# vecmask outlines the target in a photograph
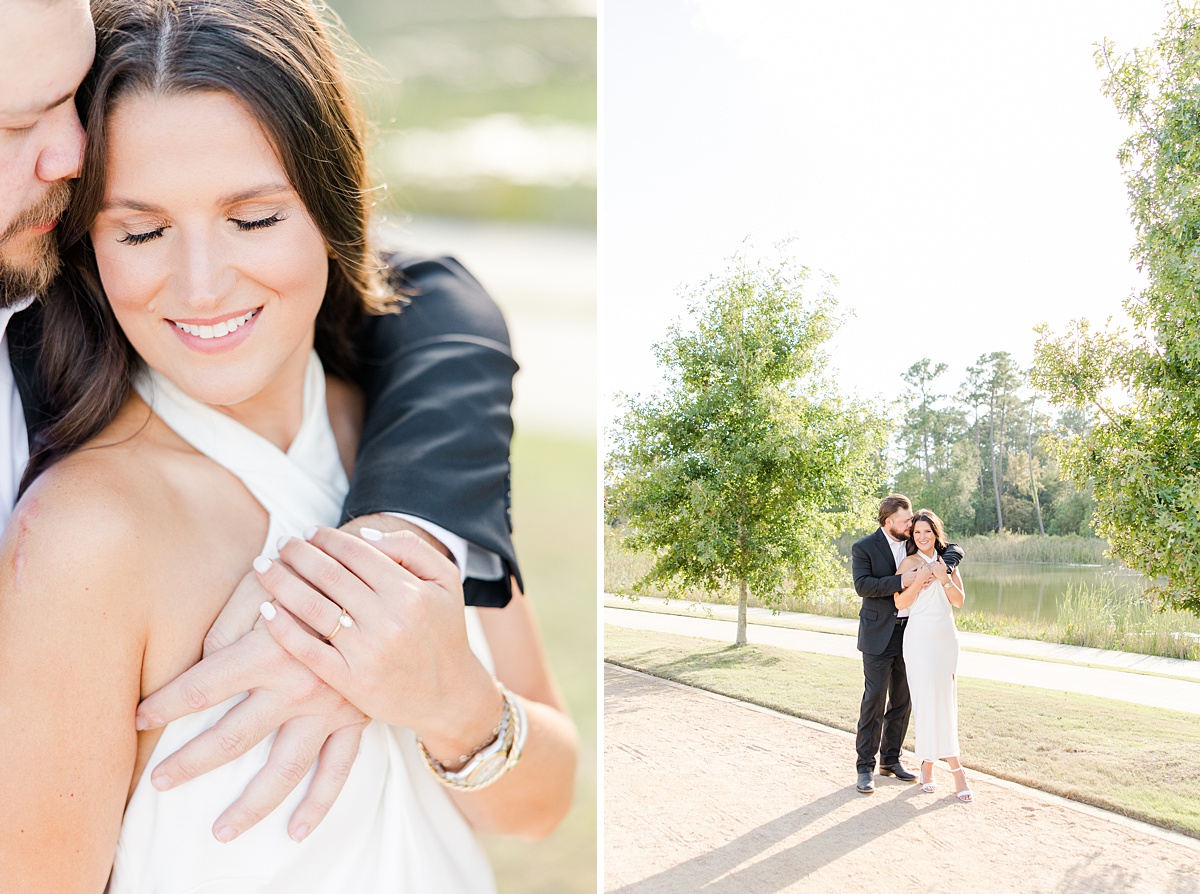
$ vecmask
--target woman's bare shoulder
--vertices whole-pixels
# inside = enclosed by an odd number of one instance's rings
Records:
[[[920,561],[916,555],[908,555],[897,568],[897,573],[901,573],[905,571],[910,570],[917,567]]]
[[[6,560],[2,572],[19,568],[27,585],[37,582],[39,591],[66,583],[75,600],[97,597],[97,591],[110,589],[103,584],[110,579],[127,594],[123,602],[130,602],[143,576],[148,545],[162,525],[163,502],[170,504],[171,486],[160,477],[158,449],[137,438],[114,439],[107,429],[95,442],[55,463],[34,481],[18,503],[0,541],[0,552]],[[86,580],[89,588],[75,585]]]

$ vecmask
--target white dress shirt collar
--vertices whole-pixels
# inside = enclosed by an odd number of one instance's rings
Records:
[[[0,526],[6,525],[16,500],[17,489],[28,462],[28,436],[23,409],[9,358],[7,327],[15,314],[29,307],[34,302],[34,295],[0,310]]]

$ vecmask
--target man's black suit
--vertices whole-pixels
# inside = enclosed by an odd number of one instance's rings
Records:
[[[852,548],[852,569],[855,591],[863,600],[859,615],[858,648],[863,654],[865,684],[858,725],[856,744],[858,772],[874,772],[877,753],[880,766],[889,767],[898,764],[911,710],[911,704],[903,655],[903,633],[906,619],[898,619],[894,596],[902,591],[901,580],[888,538],[881,529],[856,542]],[[940,555],[949,568],[955,567],[962,558],[962,551],[955,545],[950,543]]]
[[[517,366],[511,354],[507,330],[498,308],[479,283],[451,258],[418,258],[396,254],[388,257],[393,283],[411,301],[399,314],[366,317],[358,343],[363,372],[360,384],[367,398],[367,417],[343,519],[384,511],[402,512],[423,518],[499,555],[505,568],[502,578],[493,582],[469,578],[463,587],[468,605],[504,606],[511,596],[509,573],[520,580],[511,538],[509,483],[512,381]],[[31,439],[48,420],[48,403],[36,377],[36,355],[41,333],[41,314],[37,303],[30,309],[14,316],[7,330],[13,369]]]

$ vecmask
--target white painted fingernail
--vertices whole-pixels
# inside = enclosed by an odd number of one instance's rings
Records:
[[[266,573],[271,568],[272,562],[270,559],[261,555],[254,559],[253,563],[253,567],[259,574]]]
[[[285,544],[292,538],[290,535],[283,535],[278,538],[276,544],[276,548],[279,552],[284,548]]]
[[[268,621],[274,620],[277,614],[276,608],[274,606],[271,602],[263,602],[260,606],[260,614]]]
[[[291,833],[291,838],[298,843],[304,840],[311,831],[309,826],[305,824],[302,824]]]
[[[303,533],[303,536],[306,541],[311,541],[318,531],[320,526],[312,525],[305,529]]]
[[[376,529],[368,527],[360,527],[360,534],[366,541],[377,542],[382,540],[382,532]]]

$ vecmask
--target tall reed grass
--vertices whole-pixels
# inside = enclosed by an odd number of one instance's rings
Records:
[[[949,539],[960,544],[970,562],[1072,565],[1118,565],[1114,560],[1103,555],[1109,544],[1101,538],[1072,535],[1043,536],[1005,532],[957,538],[949,531]],[[839,553],[848,559],[854,542],[864,535],[860,533],[842,535],[834,541]]]

